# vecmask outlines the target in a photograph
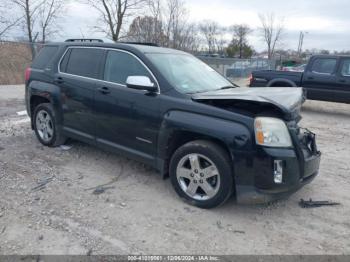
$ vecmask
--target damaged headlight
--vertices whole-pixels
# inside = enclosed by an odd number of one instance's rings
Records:
[[[276,147],[291,147],[292,143],[290,135],[286,125],[282,120],[276,118],[266,117],[257,117],[254,124],[255,130],[256,143],[263,146]]]

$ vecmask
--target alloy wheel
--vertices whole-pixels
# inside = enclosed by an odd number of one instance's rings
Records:
[[[218,193],[220,186],[220,175],[218,169],[214,163],[207,157],[203,155],[199,154],[188,154],[182,158],[179,162],[177,166],[176,173],[177,180],[182,190],[190,197],[196,200],[200,200],[204,201],[212,198]]]
[[[51,116],[50,117],[49,113],[44,110],[41,110],[37,113],[36,118],[36,128],[39,135],[42,140],[47,143],[50,142],[53,137],[54,133],[54,128]]]

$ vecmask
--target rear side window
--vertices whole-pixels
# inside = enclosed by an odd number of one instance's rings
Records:
[[[333,74],[335,71],[336,66],[337,62],[337,59],[332,59],[318,58],[320,59],[315,59],[312,66],[312,72],[324,74]]]
[[[62,60],[60,67],[60,70],[65,73],[86,77],[93,78],[99,78],[99,74],[100,64],[103,53],[102,49],[86,48],[73,48],[69,50],[71,51],[66,52],[65,56]]]
[[[342,76],[350,76],[350,59],[346,59],[343,61],[342,68],[341,72]]]
[[[148,76],[151,80],[152,78],[148,71],[140,62],[140,61],[133,56],[127,53],[118,51],[109,51],[107,55],[105,67],[104,78],[105,82],[106,81],[112,82],[124,85],[126,84],[126,81],[129,76]]]
[[[39,69],[45,69],[49,63],[51,61],[58,50],[58,46],[46,46],[42,48],[35,58],[32,64],[32,68]]]

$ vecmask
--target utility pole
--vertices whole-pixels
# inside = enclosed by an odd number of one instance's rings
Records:
[[[304,40],[305,34],[308,34],[308,32],[306,32],[300,31],[299,39],[298,50],[298,56],[301,57],[302,51]]]

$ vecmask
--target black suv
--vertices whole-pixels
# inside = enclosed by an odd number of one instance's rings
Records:
[[[316,147],[314,134],[299,127],[300,111],[304,98],[301,88],[263,88],[259,89],[239,88],[202,62],[191,55],[180,51],[152,46],[137,44],[80,43],[71,41],[66,43],[49,44],[44,47],[26,72],[26,104],[33,128],[39,141],[46,146],[57,146],[63,144],[67,138],[77,139],[146,163],[158,169],[164,177],[169,176],[177,194],[191,204],[203,208],[211,208],[222,204],[234,193],[239,203],[265,203],[292,193],[311,180],[319,173],[320,153]]]

